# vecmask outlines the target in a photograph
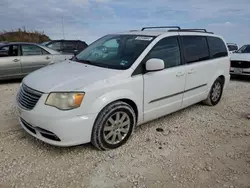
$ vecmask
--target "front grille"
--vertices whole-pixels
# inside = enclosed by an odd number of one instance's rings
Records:
[[[250,68],[250,61],[231,61],[231,67],[240,68]]]
[[[19,92],[17,96],[17,101],[20,107],[25,109],[28,110],[32,110],[35,106],[38,101],[42,95],[44,93],[35,90],[31,88],[30,88],[24,84],[21,85]]]

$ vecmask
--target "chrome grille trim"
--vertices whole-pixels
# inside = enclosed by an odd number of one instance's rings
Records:
[[[19,91],[17,95],[17,102],[20,107],[27,110],[32,110],[35,106],[42,95],[44,93],[35,90],[29,87],[24,84],[23,83],[20,87]]]

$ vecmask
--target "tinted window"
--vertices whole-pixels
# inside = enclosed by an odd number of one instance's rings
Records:
[[[183,46],[184,50],[184,54],[186,62],[187,63],[192,63],[209,59],[209,53],[206,37],[200,36],[182,36]]]
[[[52,49],[57,51],[61,50],[61,42],[53,42],[48,45],[46,46]]]
[[[233,51],[238,50],[238,47],[235,45],[228,45],[228,47],[229,51]]]
[[[63,49],[70,50],[75,50],[76,48],[76,44],[78,43],[71,41],[64,41],[63,44]]]
[[[87,46],[87,44],[83,42],[78,42],[78,47],[77,48],[81,50],[85,49]]]
[[[178,38],[176,37],[168,37],[159,41],[148,54],[145,60],[146,61],[152,58],[158,58],[163,60],[165,64],[165,68],[168,68],[177,66],[181,64],[180,51],[179,47]]]
[[[209,46],[210,52],[211,57],[214,58],[223,57],[228,55],[227,48],[225,44],[220,38],[216,37],[207,37],[208,42]]]
[[[22,55],[24,56],[39,55],[47,54],[47,52],[46,52],[41,48],[39,46],[33,45],[22,45]]]

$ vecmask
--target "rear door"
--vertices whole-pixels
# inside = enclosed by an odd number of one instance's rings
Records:
[[[49,64],[52,60],[52,55],[51,55],[46,51],[40,47],[36,45],[30,44],[22,44],[21,47],[21,54],[22,54],[21,58],[21,62],[22,72],[25,74],[29,74],[29,73],[34,71]]]
[[[210,60],[209,48],[208,47],[207,39],[205,36],[201,36],[197,35],[193,36],[192,33],[181,33],[182,46],[184,54],[184,58],[186,65],[187,71],[185,89],[183,99],[183,108],[196,103],[206,98],[209,83],[213,74],[215,70],[216,65],[215,65],[213,60]]]
[[[0,76],[1,78],[8,77],[13,77],[18,76],[22,74],[21,70],[20,57],[20,53],[19,46],[17,45],[6,45],[8,46],[4,46],[0,47]]]

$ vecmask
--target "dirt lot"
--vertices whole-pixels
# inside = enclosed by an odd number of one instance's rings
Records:
[[[76,188],[81,187],[106,188],[117,187],[121,188],[140,187],[157,188],[161,187],[172,188],[180,187],[243,188],[250,188],[250,120],[245,119],[246,114],[250,112],[250,82],[242,80],[232,80],[223,97],[222,101],[215,107],[210,107],[199,104],[146,124],[137,128],[136,132],[126,145],[118,149],[105,152],[98,151],[89,144],[70,148],[57,148],[43,143],[31,137],[20,128],[14,109],[14,99],[19,83],[0,83],[0,187],[23,187],[27,188],[44,187]],[[157,132],[158,128],[162,128],[163,132]]]

